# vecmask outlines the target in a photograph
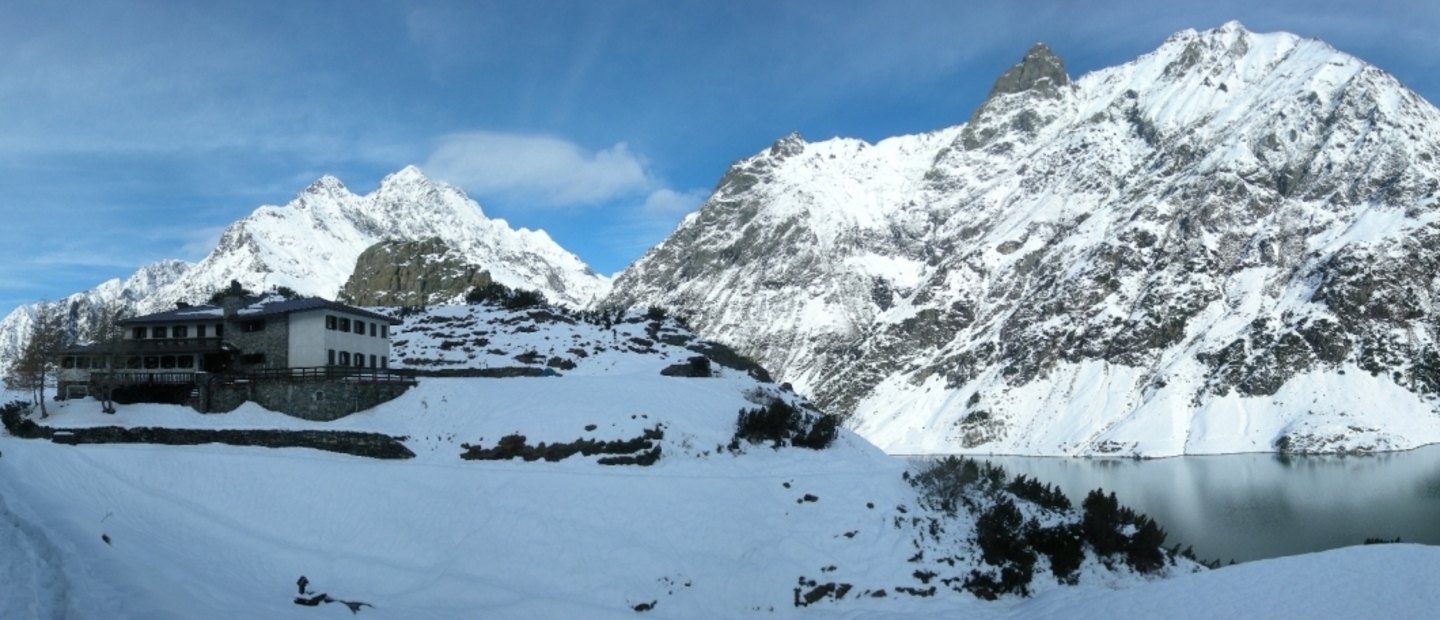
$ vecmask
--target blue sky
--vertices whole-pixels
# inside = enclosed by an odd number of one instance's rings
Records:
[[[1064,58],[1072,76],[1131,60],[1183,28],[1207,29],[1237,18],[1253,31],[1284,30],[1318,38],[1387,70],[1434,103],[1440,95],[1440,2],[1157,2],[749,1],[384,2],[378,1],[201,3],[173,1],[41,2],[6,0],[0,7],[0,313],[20,303],[72,294],[162,258],[200,259],[209,251],[222,228],[263,204],[283,204],[321,174],[334,174],[359,194],[371,191],[385,174],[415,163],[433,177],[464,187],[490,216],[547,233],[603,274],[618,271],[664,237],[684,213],[697,207],[729,164],[796,130],[811,141],[844,135],[871,141],[963,123],[1000,73],[1039,40]]]

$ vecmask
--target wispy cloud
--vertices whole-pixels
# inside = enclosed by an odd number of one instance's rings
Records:
[[[202,259],[215,249],[221,236],[227,227],[222,225],[221,226],[207,227],[192,231],[182,236],[187,239],[180,247],[181,259],[192,261],[198,261]]]
[[[485,132],[470,132],[447,135],[422,167],[427,174],[460,186],[477,195],[502,195],[528,200],[544,206],[594,205],[655,190],[658,184],[647,171],[645,161],[622,143],[592,153],[569,141],[549,136]]]
[[[696,189],[681,193],[668,189],[661,189],[653,192],[649,195],[641,207],[641,212],[647,215],[668,219],[673,217],[682,216],[698,208],[708,196],[707,191],[700,189]]]

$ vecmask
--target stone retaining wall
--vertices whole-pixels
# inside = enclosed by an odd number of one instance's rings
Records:
[[[242,446],[255,446],[275,448],[294,447],[309,448],[376,459],[408,459],[416,456],[399,439],[384,434],[352,431],[290,430],[257,429],[253,430],[227,429],[183,429],[152,427],[127,428],[114,426],[85,428],[53,428],[36,424],[28,419],[20,420],[18,415],[7,416],[6,427],[13,436],[26,439],[49,439],[55,442],[73,445],[82,444],[137,443],[169,445],[199,445],[213,443]]]
[[[311,421],[331,421],[359,411],[369,409],[396,398],[405,392],[411,385],[406,383],[373,383],[338,381],[288,382],[268,382],[201,386],[192,407],[203,413],[218,413],[232,411],[248,400],[268,409]]]

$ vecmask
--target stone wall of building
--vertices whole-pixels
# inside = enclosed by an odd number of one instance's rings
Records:
[[[225,340],[240,351],[232,370],[242,372],[289,367],[288,359],[289,349],[289,331],[287,317],[283,315],[274,315],[250,320],[242,314],[234,317],[227,316],[225,322]],[[265,320],[264,330],[245,332],[242,325],[253,320]],[[245,363],[244,356],[252,354],[265,354],[264,363]]]
[[[267,409],[303,419],[315,421],[331,421],[359,411],[369,409],[396,398],[412,386],[406,383],[377,383],[334,381],[315,381],[311,382],[269,382],[227,385],[210,385],[201,387],[192,406],[203,413],[219,413],[232,411],[247,401],[252,401]]]

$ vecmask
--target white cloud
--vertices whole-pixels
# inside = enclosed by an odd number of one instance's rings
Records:
[[[472,193],[483,196],[497,194],[523,198],[547,206],[591,205],[655,190],[658,184],[647,171],[644,160],[621,143],[600,151],[589,152],[573,143],[555,137],[491,132],[470,132],[447,135],[422,167],[428,175],[460,186]]]
[[[682,193],[667,189],[660,189],[652,192],[641,207],[642,213],[660,216],[683,215],[688,213],[699,207],[708,196],[705,190],[697,189]]]
[[[181,258],[191,261],[200,261],[216,248],[223,233],[229,227],[225,226],[214,226],[199,229],[184,235],[185,241],[180,250]]]

